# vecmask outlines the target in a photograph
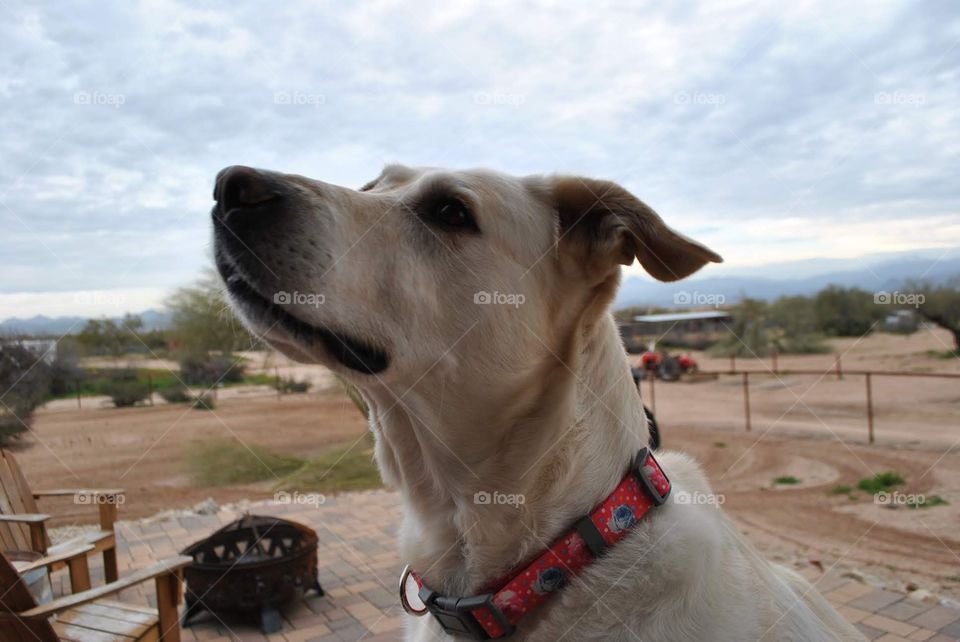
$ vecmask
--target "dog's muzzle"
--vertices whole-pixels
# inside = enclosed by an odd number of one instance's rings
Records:
[[[245,317],[265,332],[277,326],[298,345],[308,348],[321,344],[328,355],[346,368],[364,374],[376,374],[387,368],[389,360],[385,350],[367,339],[340,327],[333,327],[314,316],[306,315],[282,295],[295,289],[295,276],[280,268],[282,262],[271,249],[269,239],[290,239],[298,233],[296,212],[304,205],[295,183],[286,175],[244,166],[230,166],[217,175],[213,194],[216,204],[212,213],[215,243],[214,254],[216,267],[232,298],[240,303],[239,308]]]

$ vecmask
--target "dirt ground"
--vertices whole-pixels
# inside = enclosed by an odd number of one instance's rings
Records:
[[[960,597],[960,452],[949,453],[843,443],[829,436],[791,437],[768,435],[761,439],[745,433],[674,426],[669,422],[663,429],[664,448],[686,451],[702,462],[724,507],[742,530],[769,555],[787,561],[818,561],[826,567],[838,562],[838,569],[856,569],[886,582],[902,585],[911,582],[936,593]],[[907,483],[896,490],[904,494],[938,495],[950,504],[917,509],[875,503],[872,495],[855,489],[859,480],[887,471],[897,472]],[[853,486],[853,500],[846,494],[830,494],[837,485]],[[793,475],[800,483],[790,485],[774,484],[775,478]]]
[[[878,379],[874,382],[877,444],[867,446],[863,377],[765,377],[751,383],[752,432],[744,431],[743,392],[738,379],[725,378],[697,383],[656,383],[656,409],[666,447],[691,453],[701,460],[733,519],[769,556],[854,568],[889,582],[912,582],[935,592],[960,598],[960,380]],[[37,487],[124,487],[128,493],[120,515],[128,520],[173,508],[187,508],[211,496],[218,502],[271,496],[270,484],[214,488],[197,486],[184,468],[184,456],[194,442],[216,438],[236,439],[280,452],[307,456],[363,435],[366,428],[358,411],[332,383],[326,370],[273,362],[260,355],[264,372],[280,366],[319,383],[317,392],[278,398],[267,391],[237,389],[222,395],[213,413],[169,405],[126,409],[55,404],[36,413],[34,431],[15,451],[32,484]],[[960,372],[960,361],[928,356],[927,350],[946,350],[946,337],[925,330],[910,338],[877,334],[859,342],[837,342],[846,369],[868,369]],[[914,510],[876,505],[871,495],[854,490],[854,498],[829,493],[837,485],[855,486],[860,479],[891,470],[907,479],[900,493],[938,495],[949,504]],[[42,509],[60,516],[58,524],[94,521],[94,511],[66,500],[43,500]],[[834,356],[780,357],[779,368],[831,368]],[[730,362],[698,356],[704,369],[724,370]],[[799,482],[788,486],[775,485],[774,478],[793,475]],[[770,362],[737,365],[764,371]],[[643,394],[650,403],[648,383],[643,383]]]
[[[307,457],[316,455],[332,445],[359,438],[366,430],[365,420],[349,399],[336,389],[316,394],[287,395],[278,400],[277,395],[221,398],[213,411],[196,410],[184,405],[163,405],[121,409],[103,408],[39,411],[35,416],[33,433],[14,452],[34,487],[120,487],[126,490],[126,500],[120,511],[124,519],[146,516],[166,509],[189,507],[211,496],[219,502],[272,495],[269,483],[240,487],[199,487],[185,468],[185,455],[195,443],[215,439],[230,439],[284,453]],[[96,513],[84,506],[74,506],[71,500],[44,500],[41,509],[62,517],[57,524],[94,520]]]
[[[876,333],[861,340],[845,339],[833,340],[834,354],[778,357],[777,366],[780,372],[792,369],[818,371],[817,375],[774,374],[772,359],[736,359],[736,370],[751,370],[749,390],[751,429],[756,435],[827,435],[852,443],[868,442],[865,377],[851,371],[936,372],[960,374],[960,359],[929,356],[928,351],[945,352],[952,343],[946,331],[925,329],[909,336]],[[875,443],[941,449],[960,445],[960,379],[885,376],[873,375],[872,384]],[[671,424],[714,429],[746,430],[744,395],[741,376],[723,376],[711,381],[694,377],[671,383],[656,381],[651,394],[650,381],[642,382],[642,393],[646,404],[655,408],[657,419]],[[692,352],[701,370],[714,372],[730,370],[730,360],[711,358],[700,352]],[[834,368],[838,353],[841,357],[842,378],[838,378]]]

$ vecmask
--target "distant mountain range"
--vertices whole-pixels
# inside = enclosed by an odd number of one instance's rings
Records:
[[[768,300],[787,295],[812,295],[830,285],[857,287],[872,292],[895,292],[911,279],[941,283],[950,278],[960,276],[960,249],[879,254],[853,259],[796,262],[766,265],[752,269],[740,269],[721,272],[722,266],[704,268],[704,274],[720,274],[713,276],[696,277],[673,283],[661,283],[644,276],[632,276],[624,279],[614,307],[645,306],[670,307],[698,306],[734,303],[745,297]]]
[[[49,336],[60,336],[79,333],[89,319],[81,316],[72,316],[50,317],[42,315],[38,315],[27,319],[9,318],[0,323],[0,337],[14,335]],[[171,316],[169,312],[162,310],[151,309],[135,314],[141,317],[144,323],[144,330],[149,331],[166,328],[169,323]],[[119,323],[123,317],[117,317],[112,319]]]
[[[698,307],[736,303],[745,296],[768,300],[787,295],[812,295],[830,285],[857,287],[872,292],[895,292],[911,279],[921,279],[938,283],[960,275],[960,247],[951,249],[875,254],[855,259],[836,259],[808,260],[765,265],[754,268],[724,269],[722,265],[709,267],[704,270],[705,277],[670,283],[657,282],[646,276],[631,276],[624,279],[615,304],[616,309],[631,306],[651,306],[671,308]],[[28,319],[10,318],[0,322],[0,337],[21,334],[37,336],[73,334],[80,331],[88,319],[84,317],[50,317],[39,315]],[[170,313],[164,310],[150,309],[139,313],[147,330],[164,329],[170,323]]]

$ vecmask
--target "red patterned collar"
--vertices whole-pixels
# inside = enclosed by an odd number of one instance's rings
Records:
[[[643,448],[637,455],[630,469],[615,489],[594,511],[578,520],[571,529],[554,541],[547,550],[530,563],[508,575],[504,581],[494,584],[490,592],[470,597],[443,596],[429,589],[419,575],[408,567],[404,569],[400,581],[400,599],[405,612],[420,616],[430,612],[447,633],[479,639],[493,639],[507,637],[514,632],[516,624],[528,613],[547,600],[607,549],[624,538],[638,521],[655,506],[662,505],[670,494],[671,485],[649,448]]]

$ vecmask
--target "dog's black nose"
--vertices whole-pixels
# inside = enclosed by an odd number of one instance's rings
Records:
[[[254,168],[243,166],[230,166],[220,171],[217,176],[213,195],[215,200],[219,203],[223,213],[228,213],[234,209],[254,206],[272,200],[278,196],[270,180],[262,173]]]

